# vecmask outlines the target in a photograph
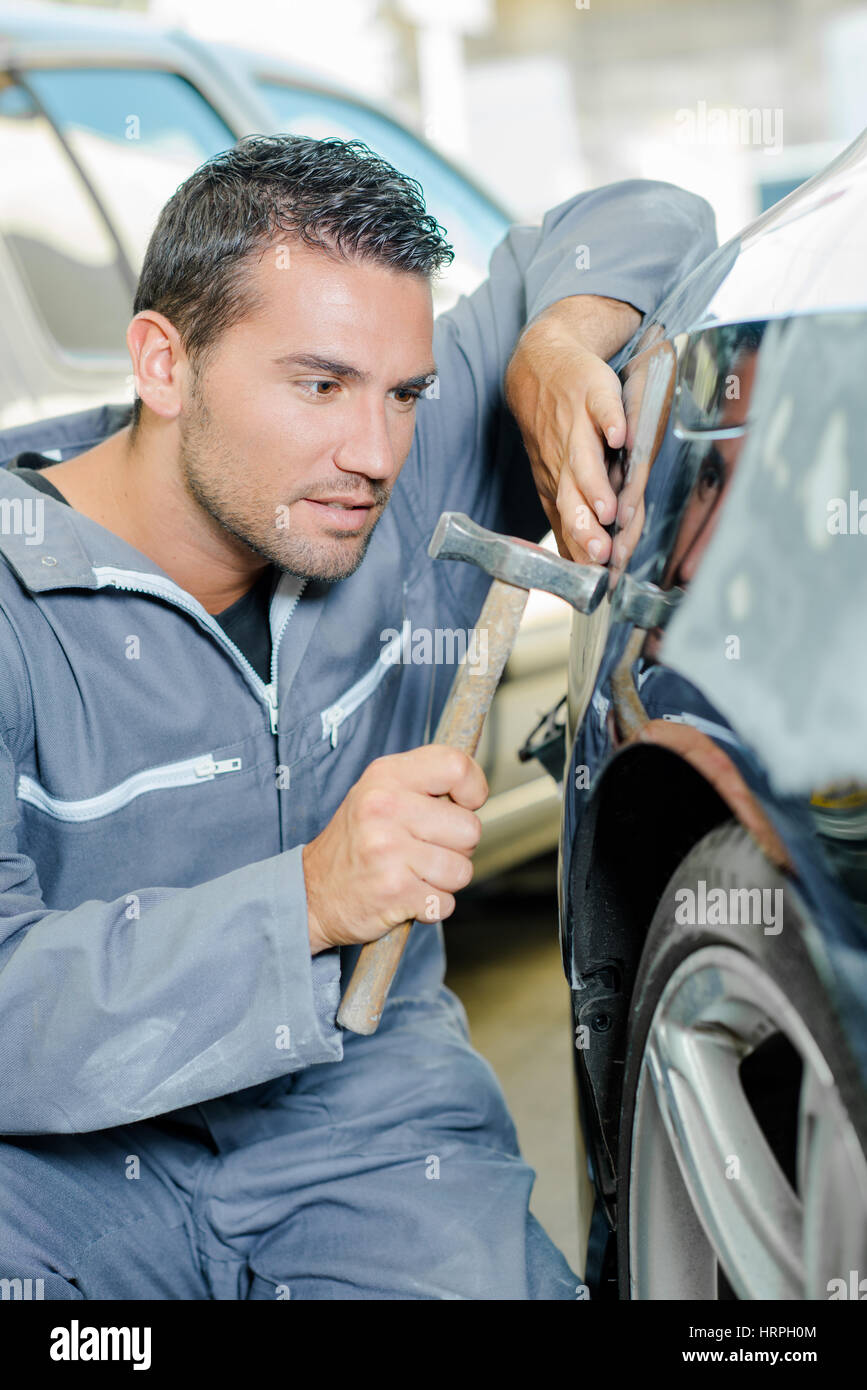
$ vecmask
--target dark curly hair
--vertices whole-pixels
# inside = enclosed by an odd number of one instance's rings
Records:
[[[454,253],[436,219],[426,212],[421,186],[375,154],[359,140],[317,139],[288,135],[250,136],[204,163],[176,191],[163,208],[147,247],[132,312],[153,308],[173,323],[191,360],[199,363],[219,335],[256,307],[244,268],[247,256],[283,234],[340,257],[364,259],[430,278],[452,261]],[[133,429],[139,424],[142,402],[137,396],[133,410]]]

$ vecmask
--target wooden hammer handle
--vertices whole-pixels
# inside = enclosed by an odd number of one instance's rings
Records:
[[[476,751],[486,715],[516,638],[528,596],[528,590],[494,579],[476,624],[477,643],[455,675],[433,742],[457,748],[471,755]],[[341,1001],[336,1021],[346,1029],[361,1034],[373,1034],[377,1029],[389,989],[407,941],[412,921],[406,921],[363,947]]]

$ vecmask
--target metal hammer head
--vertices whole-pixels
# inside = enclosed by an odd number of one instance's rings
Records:
[[[513,537],[502,536],[483,527],[464,514],[457,512],[444,512],[439,519],[427,552],[432,558],[459,560],[474,563],[497,579],[524,589],[540,589],[561,597],[583,614],[593,613],[608,590],[609,571],[603,566],[583,564],[556,555],[533,543]]]

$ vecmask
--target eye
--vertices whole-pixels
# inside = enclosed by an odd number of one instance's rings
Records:
[[[421,397],[422,392],[413,388],[395,388],[393,393],[394,397],[400,404],[411,405]]]
[[[717,450],[713,448],[702,463],[696,485],[696,490],[700,500],[707,501],[713,492],[718,492],[723,486],[725,474],[723,461]]]
[[[340,383],[332,379],[315,379],[303,381],[298,383],[304,393],[319,399],[325,399],[335,394]]]

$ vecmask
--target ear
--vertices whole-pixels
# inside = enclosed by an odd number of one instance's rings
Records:
[[[156,311],[146,310],[136,315],[132,320],[127,331],[126,340],[132,363],[137,393],[145,405],[158,416],[166,420],[174,420],[181,411],[183,382],[189,363],[178,333],[169,320]]]

